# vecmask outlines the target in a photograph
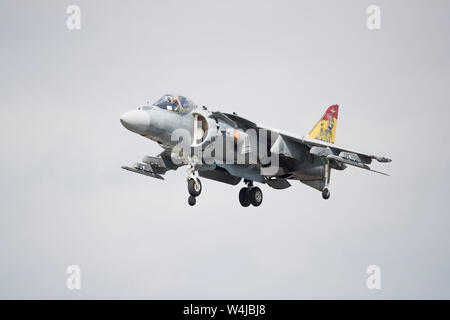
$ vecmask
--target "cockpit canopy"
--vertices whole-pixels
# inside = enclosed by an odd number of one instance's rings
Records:
[[[154,103],[151,105],[158,107],[162,109],[169,110],[177,112],[179,112],[183,110],[192,108],[196,107],[195,103],[183,96],[179,95],[165,94],[167,95],[164,95]]]

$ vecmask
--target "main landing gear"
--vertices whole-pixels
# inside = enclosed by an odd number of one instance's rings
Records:
[[[260,205],[261,204],[263,199],[263,195],[261,189],[257,187],[253,187],[253,184],[251,181],[247,182],[247,187],[242,188],[239,193],[239,200],[240,204],[244,207],[248,207],[251,204],[256,207]]]

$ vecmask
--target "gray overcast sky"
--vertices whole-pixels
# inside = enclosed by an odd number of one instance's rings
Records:
[[[288,298],[450,298],[450,221],[448,205],[449,156],[448,143],[450,42],[450,1],[32,1],[0,1],[0,103],[2,124],[0,128],[0,298]],[[238,201],[239,188],[203,180],[203,192],[196,207],[188,207],[184,168],[168,174],[164,182],[133,174],[119,168],[161,151],[157,145],[124,129],[118,120],[122,113],[174,90],[213,110],[234,111],[257,122],[301,135],[309,131],[329,104],[340,104],[336,144],[393,158],[392,164],[373,166],[392,175],[387,177],[352,168],[331,174],[331,199],[323,202],[320,193],[298,182],[283,192],[263,186],[264,202],[260,208],[242,208]],[[82,290],[69,291],[66,287],[66,266],[76,264],[82,268]],[[382,290],[366,289],[366,266],[374,264],[381,266]],[[66,28],[66,7],[74,3],[81,7],[81,30],[71,31]],[[381,6],[381,31],[371,31],[366,28],[367,8],[371,3]]]

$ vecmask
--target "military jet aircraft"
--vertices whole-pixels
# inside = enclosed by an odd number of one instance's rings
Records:
[[[158,156],[145,156],[142,161],[130,166],[122,166],[123,169],[150,177],[164,180],[163,175],[170,170],[176,170],[182,166],[187,166],[188,203],[192,206],[196,204],[196,199],[203,189],[199,177],[205,178],[237,186],[243,179],[245,186],[239,191],[239,201],[242,206],[259,206],[263,199],[262,190],[253,183],[266,184],[273,189],[285,189],[291,186],[290,181],[297,180],[321,192],[323,199],[328,199],[330,195],[329,185],[331,169],[343,170],[349,165],[379,173],[386,174],[371,169],[368,165],[375,159],[379,162],[391,162],[388,158],[359,152],[334,145],[339,106],[335,105],[328,107],[321,118],[307,135],[300,137],[277,130],[261,126],[234,113],[226,113],[208,110],[206,106],[200,107],[183,95],[165,94],[153,104],[139,107],[122,115],[120,121],[125,128],[156,142],[164,149]]]

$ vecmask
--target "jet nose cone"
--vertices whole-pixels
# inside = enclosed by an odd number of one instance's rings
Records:
[[[145,111],[139,110],[134,110],[125,113],[120,117],[120,121],[125,128],[133,132],[140,134],[145,134],[148,129],[150,125],[150,118],[149,114]]]

